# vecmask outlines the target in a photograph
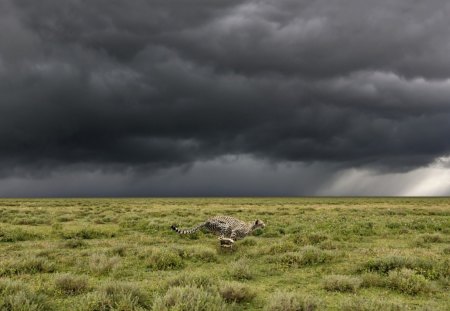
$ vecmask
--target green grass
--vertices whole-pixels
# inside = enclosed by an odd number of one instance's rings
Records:
[[[0,310],[281,310],[449,310],[450,272],[450,198],[185,198],[160,199],[0,199]],[[189,228],[214,215],[231,215],[247,221],[262,219],[267,227],[234,244],[234,249],[221,249],[216,236],[200,232],[190,236],[181,236],[169,229],[173,223],[182,228]]]

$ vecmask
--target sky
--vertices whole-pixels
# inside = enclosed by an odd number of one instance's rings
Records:
[[[450,2],[443,0],[333,0],[213,0],[127,0],[0,0],[0,168],[0,197],[111,196],[336,196],[344,195],[450,196],[450,18]]]

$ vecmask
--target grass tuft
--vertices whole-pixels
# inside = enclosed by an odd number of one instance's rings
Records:
[[[153,249],[147,261],[147,267],[153,270],[175,270],[182,269],[185,265],[182,259],[178,253],[174,250],[158,249]]]
[[[361,286],[366,288],[371,287],[385,287],[386,285],[386,281],[384,276],[380,275],[380,274],[368,272],[370,273],[363,273],[361,276],[362,282]]]
[[[46,258],[42,257],[31,257],[29,258],[21,258],[21,259],[5,261],[0,264],[0,276],[5,276],[25,274],[48,273],[55,272],[55,265]]]
[[[0,310],[10,311],[29,311],[47,311],[54,310],[54,306],[50,302],[47,296],[44,294],[33,291],[24,283],[17,281],[13,281],[9,279],[0,279]]]
[[[405,269],[390,271],[388,278],[387,286],[392,289],[399,291],[399,292],[411,295],[416,295],[420,293],[428,293],[434,290],[433,289],[429,281],[426,280],[424,276],[417,274],[414,270],[403,268]]]
[[[174,248],[174,249],[182,259],[190,259],[195,261],[208,262],[217,262],[218,260],[217,252],[213,249],[209,247],[205,246],[198,246],[194,247],[180,247]]]
[[[118,256],[109,257],[103,254],[94,254],[90,257],[89,262],[89,270],[94,274],[98,275],[102,275],[107,274],[114,270],[119,265],[120,259]]]
[[[321,264],[332,261],[334,256],[331,252],[325,251],[313,246],[307,246],[296,252],[289,252],[281,255],[276,258],[270,258],[271,261],[275,260],[284,265],[291,267],[296,267],[309,266],[314,265]]]
[[[225,301],[229,303],[236,303],[249,302],[253,300],[256,295],[255,291],[251,289],[248,285],[236,282],[229,282],[221,285],[219,291],[220,294]]]
[[[408,306],[403,303],[399,302],[387,302],[380,299],[371,299],[365,298],[357,297],[343,300],[338,306],[338,310],[347,311],[377,311],[381,310],[386,311],[396,311],[411,310]]]
[[[88,288],[88,281],[87,277],[83,276],[76,276],[69,274],[64,274],[57,276],[55,279],[55,284],[56,288],[60,290],[64,293],[68,295],[76,295],[86,291]]]
[[[279,242],[271,245],[263,249],[262,253],[270,255],[275,255],[283,253],[290,252],[294,251],[297,247],[293,242],[287,241],[281,241]]]
[[[1,228],[0,226],[0,242],[15,242],[33,240],[40,238],[42,238],[40,235],[26,231],[22,229],[18,228]]]
[[[74,248],[72,249],[78,248],[82,248],[86,246],[87,245],[85,241],[81,239],[77,238],[73,239],[70,239],[66,241],[63,243],[63,247],[68,248]]]
[[[78,230],[61,232],[62,237],[65,239],[91,239],[110,238],[115,237],[117,233],[115,231],[107,230],[100,230],[93,228],[83,228]]]
[[[276,292],[268,298],[268,301],[264,310],[267,311],[311,311],[318,310],[320,303],[312,298],[303,298],[298,295],[294,293],[288,292]]]
[[[185,286],[205,288],[215,286],[217,283],[217,278],[208,274],[196,272],[183,272],[168,280],[167,283],[167,287],[185,287]]]
[[[436,279],[446,274],[446,268],[445,262],[442,263],[436,262],[430,259],[413,257],[395,256],[387,256],[383,257],[369,260],[359,269],[360,273],[362,271],[375,272],[384,274],[388,274],[390,271],[405,268],[409,269],[414,270],[418,273],[428,278],[432,279]]]
[[[230,264],[229,273],[230,275],[233,279],[242,281],[245,280],[250,280],[254,278],[254,274],[251,268],[251,265],[248,259],[244,258],[242,258],[237,261]]]
[[[221,311],[229,309],[225,302],[217,292],[200,288],[187,286],[187,287],[171,287],[164,295],[156,297],[152,307],[152,311],[167,311],[171,310],[184,311]]]
[[[298,244],[299,245],[316,245],[327,240],[328,240],[329,236],[319,233],[313,233],[309,234],[295,235],[293,239],[294,243]]]
[[[328,291],[352,292],[356,292],[360,287],[363,282],[361,278],[357,277],[353,277],[345,275],[330,275],[325,277],[323,285],[324,289]]]
[[[89,294],[82,299],[77,309],[81,311],[112,310],[121,310],[125,311],[132,310],[149,310],[151,306],[150,298],[136,285],[132,283],[120,282],[108,282],[100,287],[98,291]]]

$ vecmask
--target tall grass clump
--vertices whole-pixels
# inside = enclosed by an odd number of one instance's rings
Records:
[[[217,252],[213,249],[205,246],[196,246],[194,247],[178,247],[174,248],[174,252],[175,250],[181,258],[186,259],[190,259],[195,261],[210,262],[217,262],[218,260]]]
[[[297,247],[293,242],[287,241],[283,241],[285,242],[279,242],[275,244],[269,246],[262,250],[262,253],[270,255],[275,255],[283,253],[290,252],[294,251]]]
[[[40,238],[42,238],[42,236],[35,233],[32,233],[19,228],[4,228],[0,227],[0,242],[16,242],[32,240]]]
[[[79,238],[74,238],[76,239],[70,239],[66,241],[61,245],[66,248],[71,248],[73,249],[78,248],[82,248],[86,246],[87,245],[85,241]]]
[[[112,255],[120,256],[121,257],[125,257],[127,253],[128,249],[129,248],[125,245],[118,245],[111,248],[108,253]]]
[[[68,295],[76,295],[86,291],[88,288],[88,281],[87,277],[83,276],[77,276],[69,274],[63,274],[55,277],[55,287],[62,292]]]
[[[119,265],[120,259],[118,256],[109,257],[104,254],[94,254],[90,257],[89,262],[89,270],[93,273],[97,275],[101,275],[110,273],[112,271]]]
[[[274,293],[268,298],[266,306],[264,310],[267,311],[311,311],[318,310],[320,304],[321,303],[311,298],[304,298],[294,293],[290,292],[283,292],[279,291]]]
[[[217,283],[217,278],[208,274],[196,272],[186,272],[178,274],[174,277],[170,278],[166,283],[167,287],[185,287],[183,286],[198,287],[205,288],[215,286]]]
[[[18,310],[29,311],[49,311],[54,309],[54,307],[51,303],[49,298],[46,295],[32,291],[27,285],[21,282],[17,281],[13,281],[9,279],[0,279],[0,310],[11,311]]]
[[[217,292],[215,291],[194,287],[172,287],[163,295],[156,297],[152,307],[152,311],[167,311],[171,310],[184,311],[223,311],[229,309],[225,302]]]
[[[360,276],[362,280],[361,287],[366,287],[364,288],[373,287],[383,287],[387,284],[386,283],[385,277],[379,274],[371,272],[367,272],[360,275]]]
[[[131,283],[121,282],[110,282],[101,286],[98,291],[89,294],[81,300],[77,309],[81,311],[108,310],[149,310],[151,306],[151,299],[136,285]]]
[[[377,311],[381,310],[386,311],[398,311],[411,310],[408,306],[400,302],[389,302],[383,301],[379,299],[374,299],[362,298],[356,297],[358,298],[351,298],[343,300],[338,306],[338,310],[347,311]]]
[[[237,261],[230,264],[229,271],[230,276],[234,279],[242,281],[243,280],[250,280],[254,278],[254,274],[251,268],[251,266],[247,258],[242,258]]]
[[[329,262],[334,258],[334,254],[328,251],[325,251],[313,246],[304,246],[300,251],[294,252],[290,252],[283,254],[279,257],[270,259],[271,261],[275,261],[284,265],[291,267],[299,267],[311,265],[315,265],[324,263]]]
[[[23,258],[12,260],[5,261],[0,264],[0,276],[14,275],[23,274],[50,273],[55,271],[55,265],[46,258],[42,257],[32,257],[28,258]]]
[[[258,244],[257,239],[251,236],[249,237],[245,238],[247,239],[242,240],[240,244],[243,246],[247,246],[246,247],[250,246],[254,246]]]
[[[444,237],[440,234],[424,234],[420,236],[419,237],[426,243],[441,243],[445,242],[445,241]]]
[[[396,256],[387,256],[383,257],[369,260],[359,269],[360,273],[362,271],[375,272],[383,274],[388,274],[390,271],[405,268],[409,269],[414,270],[418,273],[423,275],[428,278],[433,279],[439,278],[445,271],[445,263],[440,263],[429,259],[412,257]]]
[[[293,237],[294,244],[295,243],[299,245],[315,245],[325,241],[329,238],[327,235],[319,233],[313,233],[309,234],[298,234]]]
[[[412,244],[413,246],[422,247],[426,247],[433,243],[444,243],[445,241],[444,237],[440,234],[422,234],[415,239]]]
[[[61,234],[64,239],[89,239],[110,238],[115,237],[117,233],[115,231],[107,230],[101,230],[93,228],[87,227],[89,228],[84,228],[77,230],[62,232],[61,233]]]
[[[362,283],[362,279],[357,277],[353,277],[345,275],[330,275],[325,278],[323,284],[324,289],[328,291],[352,292],[356,292],[360,287]]]
[[[231,303],[236,303],[249,302],[253,300],[256,295],[255,291],[253,290],[247,285],[237,282],[229,282],[221,285],[219,289],[219,293],[226,302]]]
[[[176,270],[184,268],[184,263],[182,259],[178,253],[174,250],[158,249],[153,249],[147,261],[147,267],[153,270]]]

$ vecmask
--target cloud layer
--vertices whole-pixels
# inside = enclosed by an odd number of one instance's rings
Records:
[[[180,169],[180,177],[187,167],[218,160],[233,154],[275,164],[296,163],[301,166],[313,163],[318,176],[329,177],[337,171],[349,168],[402,172],[419,169],[450,153],[450,18],[450,3],[443,0],[431,0],[423,3],[404,0],[363,1],[357,0],[322,1],[296,0],[274,0],[248,1],[226,0],[181,2],[177,1],[43,0],[0,1],[0,124],[0,175],[4,178],[37,178],[66,170],[71,175],[69,167],[119,175],[154,174],[161,170]],[[319,185],[310,192],[320,192]]]

